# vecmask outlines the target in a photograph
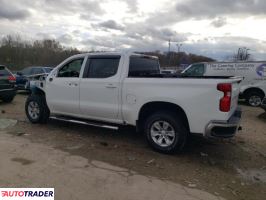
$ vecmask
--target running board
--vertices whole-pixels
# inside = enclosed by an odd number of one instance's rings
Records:
[[[120,129],[116,126],[109,125],[93,122],[83,121],[75,119],[71,119],[60,117],[51,116],[50,119],[58,120],[67,122],[80,124],[87,125],[91,126],[104,128],[109,129],[116,130]]]

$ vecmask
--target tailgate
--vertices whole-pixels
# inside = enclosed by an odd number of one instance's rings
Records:
[[[231,103],[230,116],[234,113],[238,106],[238,102],[240,90],[240,84],[242,80],[241,78],[236,78],[238,79],[233,79],[232,84],[231,100]]]

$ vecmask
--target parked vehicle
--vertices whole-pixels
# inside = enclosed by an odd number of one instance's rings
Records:
[[[264,98],[261,104],[261,106],[266,112],[266,98]]]
[[[4,101],[5,102],[11,102],[14,98],[16,94],[15,83],[16,79],[15,77],[5,66],[1,65],[0,66],[0,100]]]
[[[127,125],[135,126],[138,131],[144,132],[148,142],[154,149],[166,153],[172,153],[182,150],[191,132],[209,138],[224,138],[233,137],[238,129],[241,112],[238,107],[239,84],[242,79],[231,77],[171,77],[160,74],[160,65],[157,57],[126,53],[89,53],[72,56],[57,66],[47,77],[44,81],[36,81],[32,85],[32,93],[26,101],[25,109],[27,116],[32,123],[45,123],[49,118],[116,129],[118,126]]]
[[[196,63],[191,65],[181,73],[186,76],[241,76],[245,79],[241,82],[240,93],[240,98],[245,99],[248,104],[255,107],[260,106],[262,100],[265,96],[266,92],[266,61],[264,62],[220,62],[200,63]]]
[[[29,82],[30,84],[30,79],[35,77],[36,75],[49,74],[51,72],[53,68],[49,67],[43,67],[38,66],[34,67],[28,67],[22,70],[17,72],[16,75],[16,85],[17,89],[24,90],[28,90],[30,89]]]

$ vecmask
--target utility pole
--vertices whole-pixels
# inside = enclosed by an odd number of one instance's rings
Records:
[[[171,44],[171,40],[169,38],[168,43],[168,53],[170,53]]]
[[[169,56],[168,61],[168,66],[170,66],[171,62],[171,42],[177,43],[176,44],[176,45],[178,49],[178,55],[180,53],[181,49],[181,47],[184,45],[182,43],[175,41],[171,41],[171,39],[169,39],[168,42],[168,58]]]
[[[181,48],[183,44],[181,43],[177,43],[176,45],[178,48],[178,55],[180,52]]]
[[[168,46],[169,44],[168,49],[168,57],[169,55],[168,62],[168,66],[170,66],[171,57],[170,53],[171,47],[171,41],[169,38],[168,42]]]
[[[178,48],[178,53],[180,53],[181,48],[183,45],[184,44],[175,41],[171,41],[171,39],[169,39],[168,42],[168,57],[169,55],[168,62],[169,67],[171,63],[171,42],[175,42]]]

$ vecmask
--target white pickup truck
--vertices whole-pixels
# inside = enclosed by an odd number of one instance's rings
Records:
[[[224,138],[233,137],[238,129],[241,116],[241,111],[238,106],[239,86],[241,79],[232,77],[188,77],[166,76],[160,73],[160,65],[157,57],[131,53],[89,53],[72,56],[61,63],[42,81],[36,82],[31,86],[32,92],[26,102],[25,109],[27,116],[32,123],[44,123],[50,118],[110,128],[116,128],[123,125],[135,126],[137,130],[144,133],[149,144],[156,150],[166,153],[178,152],[182,150],[190,134],[195,133],[209,138]]]

